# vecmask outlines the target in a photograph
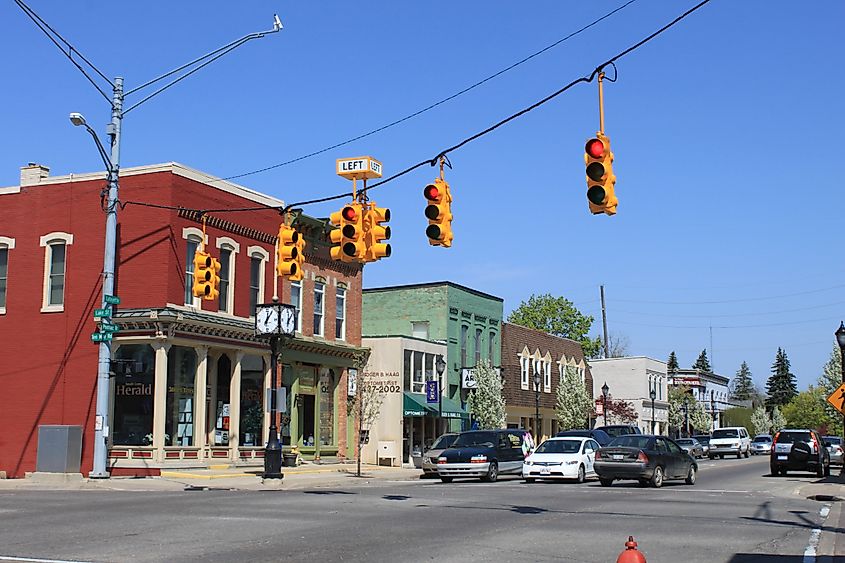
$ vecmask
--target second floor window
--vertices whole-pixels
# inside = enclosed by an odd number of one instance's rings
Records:
[[[489,332],[488,349],[488,359],[492,365],[495,361],[494,351],[494,347],[496,332]]]
[[[316,336],[323,336],[324,334],[323,328],[324,310],[324,306],[325,284],[320,281],[315,281],[314,286],[314,304],[313,327],[313,334]]]
[[[295,331],[301,332],[301,317],[302,305],[301,301],[302,289],[302,281],[293,281],[290,286],[291,288],[291,296],[289,304],[294,306],[296,308],[295,325]]]
[[[220,279],[219,288],[219,310],[224,312],[231,313],[229,305],[229,299],[231,275],[231,267],[232,249],[224,247],[220,249],[220,260],[221,268],[219,274]]]
[[[199,245],[199,240],[192,238],[188,238],[187,241],[186,267],[185,286],[185,294],[184,303],[187,305],[193,305],[194,301],[192,290],[194,279],[193,273],[194,271],[194,258]]]
[[[520,358],[520,377],[521,389],[529,389],[529,358],[522,356]]]
[[[336,293],[336,325],[335,338],[341,340],[345,340],[345,330],[346,288],[340,285],[338,285]]]
[[[481,356],[481,341],[482,329],[476,329],[475,336],[474,344],[475,362],[475,366],[478,366],[480,364]]]
[[[49,273],[47,306],[64,305],[64,297],[66,262],[66,246],[64,241],[49,243]]]
[[[469,330],[467,326],[461,326],[461,340],[460,344],[461,348],[461,368],[467,367],[467,348],[468,330]]]
[[[6,305],[7,279],[8,275],[8,247],[0,246],[0,310],[5,309]]]
[[[258,256],[251,256],[250,261],[250,307],[249,312],[250,316],[254,316],[256,307],[259,301],[261,280],[262,258]]]

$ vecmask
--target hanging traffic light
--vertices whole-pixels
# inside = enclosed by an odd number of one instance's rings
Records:
[[[330,237],[333,246],[330,250],[332,259],[346,262],[363,261],[366,248],[364,240],[363,221],[363,207],[361,203],[353,202],[345,206],[339,211],[331,214],[330,222],[338,228],[331,232]]]
[[[304,239],[293,227],[283,224],[279,228],[277,259],[277,269],[278,275],[287,277],[292,281],[301,280],[303,276],[302,265],[304,261],[303,251],[304,247]]]
[[[365,212],[365,224],[364,228],[366,245],[365,262],[371,262],[391,255],[391,244],[382,242],[391,237],[391,228],[382,224],[390,221],[391,214],[389,208],[378,208],[373,201]]]
[[[213,301],[218,299],[220,278],[219,274],[221,266],[219,261],[203,251],[198,250],[195,254],[193,261],[194,267],[192,293],[195,297],[200,297],[205,300]]]
[[[448,183],[441,178],[437,178],[434,182],[427,185],[423,192],[428,204],[425,209],[425,215],[429,222],[426,232],[431,246],[451,247],[453,238],[451,223],[453,217],[451,211],[452,198]]]
[[[600,132],[586,143],[584,156],[586,167],[586,173],[588,190],[587,195],[590,211],[594,214],[604,213],[608,215],[615,215],[618,202],[614,189],[616,178],[612,170],[613,155],[611,151],[609,138]]]

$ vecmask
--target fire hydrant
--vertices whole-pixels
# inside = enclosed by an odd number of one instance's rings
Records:
[[[616,563],[647,563],[644,555],[637,548],[637,543],[632,536],[629,536],[628,540],[625,544],[625,550],[621,552],[616,561]]]

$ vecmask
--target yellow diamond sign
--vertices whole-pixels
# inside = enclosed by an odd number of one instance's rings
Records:
[[[845,382],[840,387],[835,390],[827,399],[828,402],[841,413],[845,416]]]

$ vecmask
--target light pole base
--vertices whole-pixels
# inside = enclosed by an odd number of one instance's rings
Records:
[[[105,472],[101,473],[99,472],[91,471],[88,475],[89,480],[90,479],[109,479],[111,475],[110,474],[109,472]]]
[[[264,465],[265,469],[263,477],[265,479],[282,479],[283,475],[281,471],[282,457],[282,453],[280,448],[274,449],[267,448],[265,451]]]

